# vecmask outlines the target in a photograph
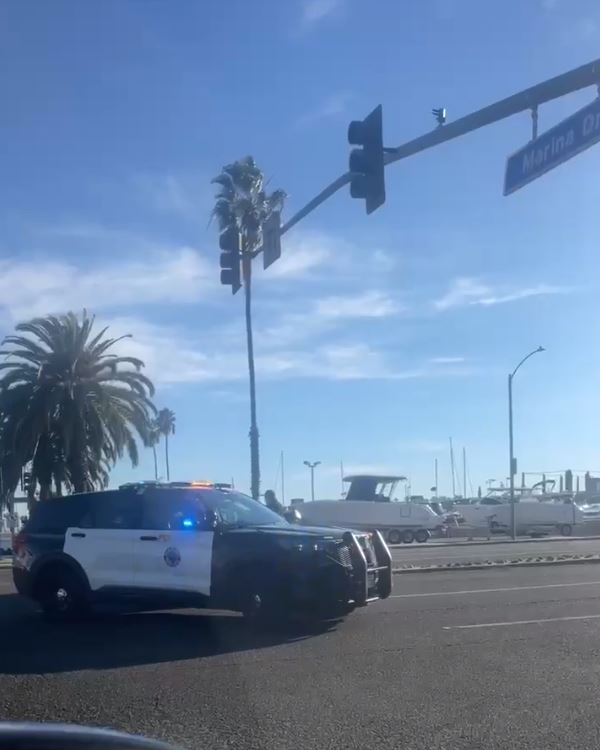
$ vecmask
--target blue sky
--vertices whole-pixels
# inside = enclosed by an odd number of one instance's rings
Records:
[[[172,474],[182,478],[234,479],[241,489],[249,486],[247,382],[242,299],[219,285],[216,229],[208,223],[212,200],[210,180],[225,163],[252,153],[274,187],[288,191],[287,217],[347,168],[346,124],[383,104],[385,144],[397,145],[432,128],[431,107],[446,106],[449,120],[599,56],[600,9],[594,0],[450,0],[410,1],[314,0],[201,2],[154,0],[53,1],[5,0],[0,6],[0,66],[2,170],[0,189],[0,328],[3,333],[28,316],[86,307],[115,332],[134,335],[123,348],[142,357],[157,385],[157,403],[177,412],[177,433],[172,442]],[[308,495],[309,483],[303,459],[321,460],[316,487],[320,496],[339,495],[339,466],[408,473],[414,493],[426,493],[432,484],[434,458],[439,458],[440,492],[451,492],[447,437],[467,449],[470,486],[506,475],[506,374],[525,353],[542,343],[549,351],[529,361],[515,382],[516,452],[524,471],[599,468],[600,350],[597,331],[600,148],[592,149],[508,198],[501,197],[504,159],[530,138],[530,118],[525,113],[388,168],[386,205],[369,217],[345,189],[284,238],[282,259],[265,273],[257,265],[255,319],[263,489],[275,485],[280,451],[285,451],[287,497]],[[591,99],[592,89],[540,108],[540,132]],[[139,468],[117,467],[114,481],[153,476],[152,457],[146,452]]]

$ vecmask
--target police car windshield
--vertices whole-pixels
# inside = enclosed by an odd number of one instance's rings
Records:
[[[228,527],[241,527],[275,525],[286,525],[287,522],[275,513],[250,497],[235,491],[215,491],[204,494],[200,497],[208,508],[215,513],[220,523]]]

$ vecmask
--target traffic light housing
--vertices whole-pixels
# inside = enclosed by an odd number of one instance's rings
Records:
[[[24,471],[22,475],[22,488],[24,493],[29,494],[29,493],[33,486],[33,478],[32,473],[28,471]]]
[[[382,128],[382,106],[378,105],[363,121],[351,121],[348,130],[348,140],[351,145],[358,145],[363,147],[351,150],[349,161],[349,170],[351,174],[350,191],[352,197],[364,199],[366,203],[366,211],[369,215],[385,202],[384,156]]]
[[[219,246],[222,251],[220,255],[220,265],[221,269],[220,276],[221,284],[226,285],[231,285],[233,295],[241,288],[241,258],[240,235],[236,227],[231,227],[220,234],[219,241]]]

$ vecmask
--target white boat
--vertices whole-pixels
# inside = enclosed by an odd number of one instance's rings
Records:
[[[558,533],[564,536],[571,536],[574,528],[585,521],[585,514],[568,493],[546,493],[536,494],[535,489],[517,488],[515,492],[515,508],[516,528],[518,534],[527,534],[539,532]],[[467,525],[477,527],[486,527],[492,530],[510,530],[511,522],[511,505],[509,491],[505,488],[491,490],[487,496],[474,503],[456,503],[452,509],[460,514]]]
[[[426,542],[434,531],[439,530],[443,525],[443,520],[429,505],[400,501],[392,499],[397,483],[405,477],[362,474],[344,477],[344,481],[351,483],[344,499],[334,500],[318,500],[311,502],[294,504],[293,507],[300,513],[303,523],[322,526],[339,526],[361,530],[379,529],[390,544],[417,542]]]

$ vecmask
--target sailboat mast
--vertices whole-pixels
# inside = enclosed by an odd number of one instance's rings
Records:
[[[452,479],[452,483],[453,499],[456,498],[455,470],[454,457],[452,437],[449,438],[450,453],[451,469]]]

